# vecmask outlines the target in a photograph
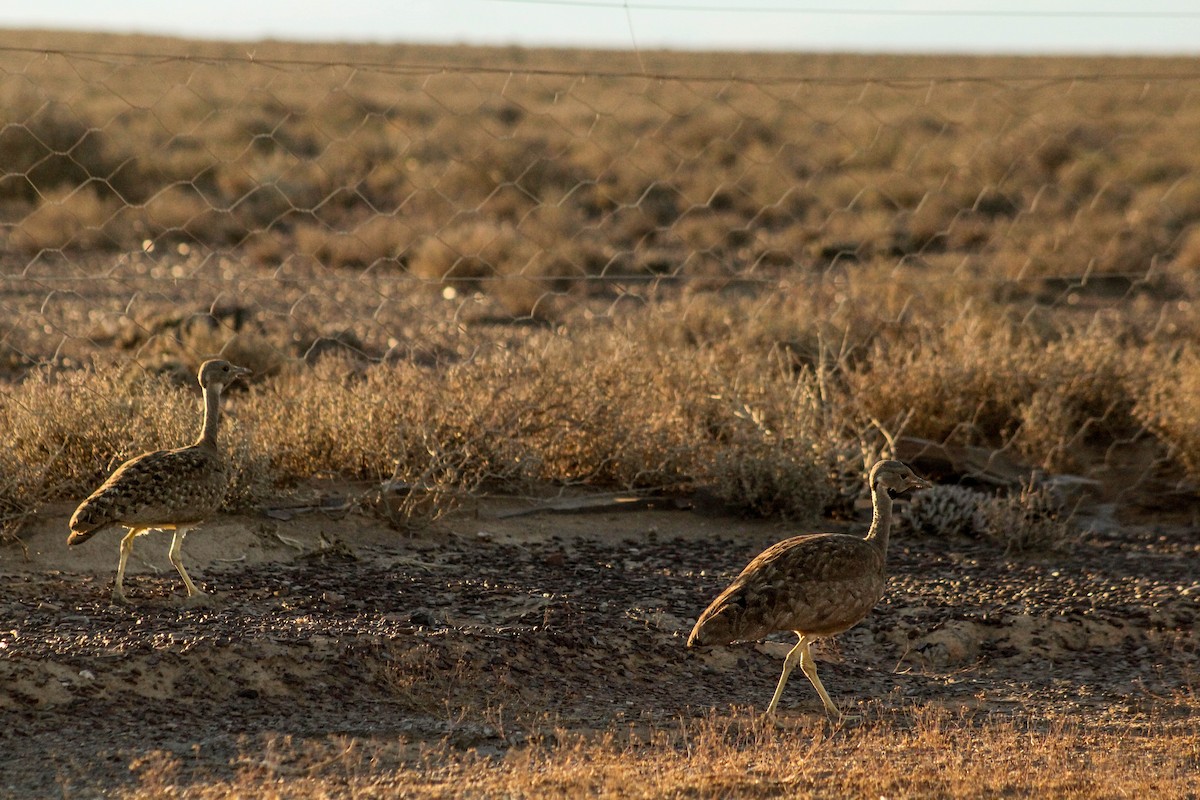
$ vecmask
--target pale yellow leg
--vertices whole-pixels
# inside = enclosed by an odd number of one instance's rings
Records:
[[[797,662],[799,662],[802,670],[816,689],[822,701],[827,712],[832,716],[840,718],[841,714],[823,686],[818,676],[815,663],[810,652],[810,639],[798,632],[799,640],[796,646],[790,651],[785,659],[783,670],[774,695],[765,713],[768,717],[774,713],[789,677]]]
[[[804,638],[801,634],[799,643],[788,653],[785,659],[782,673],[771,701],[765,713],[768,716],[774,714],[778,703],[791,672],[794,668],[796,662],[801,659],[805,642]]]
[[[135,537],[146,531],[146,528],[130,528],[120,543],[120,553],[118,569],[112,594],[112,603],[117,604],[129,604],[123,590],[123,579],[128,558],[132,551]]]
[[[168,557],[184,581],[189,599],[206,594],[197,588],[188,575],[183,564],[181,554],[181,546],[184,538],[190,528],[184,527],[178,527],[175,531]]]
[[[833,702],[818,677],[816,666],[809,649],[809,640],[802,636],[798,645],[801,649],[801,669],[810,680],[820,696],[828,714],[838,718],[842,716],[840,711]]]

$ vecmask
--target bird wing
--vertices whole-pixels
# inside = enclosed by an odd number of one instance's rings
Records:
[[[772,545],[751,561],[734,580],[703,612],[689,638],[689,644],[721,644],[733,641],[757,639],[779,630],[801,630],[816,634],[843,630],[861,619],[877,601],[883,586],[883,559],[874,546],[858,536],[815,534],[795,537]]]
[[[227,475],[220,456],[202,445],[176,449],[155,451],[138,456],[124,463],[94,492],[77,509],[71,520],[71,531],[84,534],[112,524],[136,525],[161,523],[169,525],[197,522],[215,509],[223,499],[227,484]]]
[[[833,582],[857,578],[868,572],[882,569],[883,561],[875,548],[860,537],[846,534],[809,534],[790,538],[774,544],[755,557],[742,571],[734,582],[757,575],[759,580],[775,582],[785,576],[806,581]]]

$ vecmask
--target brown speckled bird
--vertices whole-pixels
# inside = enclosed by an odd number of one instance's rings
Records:
[[[759,639],[777,631],[793,630],[800,640],[786,657],[783,671],[766,714],[773,714],[796,661],[818,692],[829,715],[842,716],[819,679],[809,648],[813,638],[838,634],[862,620],[882,597],[886,582],[885,561],[891,524],[892,502],[890,492],[932,486],[899,461],[887,460],[875,463],[869,475],[873,505],[873,520],[865,538],[844,534],[812,534],[793,537],[769,547],[749,563],[728,588],[717,597],[701,615],[689,637],[688,646],[729,644],[734,641]]]
[[[221,392],[236,378],[250,374],[249,370],[222,360],[209,360],[201,365],[198,375],[204,398],[204,420],[201,433],[195,443],[187,447],[145,453],[123,463],[101,486],[79,505],[71,518],[68,545],[80,544],[98,532],[117,525],[129,529],[120,542],[120,557],[112,597],[114,603],[127,603],[123,588],[124,571],[136,537],[151,530],[175,530],[168,556],[185,583],[189,599],[203,598],[205,594],[194,585],[183,565],[180,550],[185,534],[217,511],[228,488],[228,470],[217,443]]]

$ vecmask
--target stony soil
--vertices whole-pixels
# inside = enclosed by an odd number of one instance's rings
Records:
[[[108,604],[118,545],[113,533],[69,551],[64,544],[69,507],[49,509],[0,560],[0,796],[107,796],[136,781],[138,760],[158,750],[177,756],[187,777],[230,774],[274,739],[327,740],[331,737],[411,743],[437,742],[499,754],[545,723],[583,730],[669,721],[732,706],[766,706],[791,638],[696,652],[683,646],[691,624],[708,601],[761,547],[794,532],[792,526],[677,510],[500,516],[522,506],[516,501],[493,501],[409,537],[365,515],[221,518],[190,536],[183,551],[192,576],[215,597],[205,606],[184,605],[182,583],[166,561],[167,534],[140,538],[126,584],[131,607]],[[826,687],[846,711],[872,704],[895,710],[916,702],[1018,715],[1076,714],[1106,728],[1151,709],[1168,714],[1197,684],[1198,537],[1189,521],[1102,525],[1066,552],[1028,557],[965,539],[893,537],[890,592],[864,623],[815,650]],[[815,692],[798,672],[780,704],[785,717],[816,722],[823,717]]]

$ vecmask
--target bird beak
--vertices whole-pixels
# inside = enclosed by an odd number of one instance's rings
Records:
[[[931,489],[933,484],[930,481],[915,475],[908,477],[906,483],[910,489]]]

